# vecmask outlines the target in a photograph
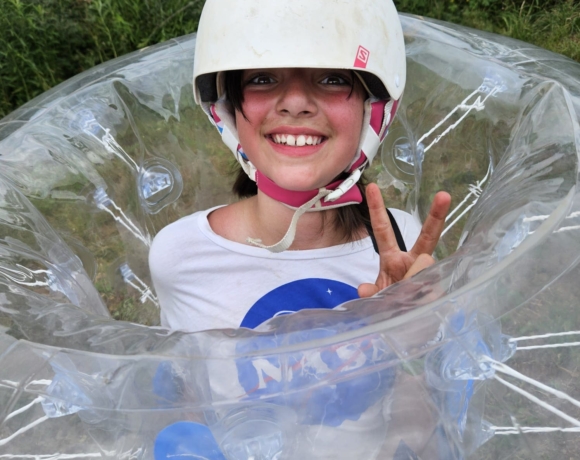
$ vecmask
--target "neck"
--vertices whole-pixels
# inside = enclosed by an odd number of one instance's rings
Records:
[[[270,245],[276,243],[284,236],[290,225],[294,210],[268,196],[259,190],[257,195],[246,200],[248,224],[248,228],[251,229],[252,234],[247,236],[261,239],[263,244]],[[333,246],[344,243],[344,239],[342,233],[336,229],[334,223],[336,217],[337,209],[305,213],[298,221],[295,239],[289,249],[296,250],[314,249]]]
[[[214,232],[227,239],[243,244],[247,244],[247,238],[261,239],[263,244],[270,245],[278,243],[286,233],[290,225],[294,210],[258,191],[257,195],[218,209],[208,216],[209,223]],[[336,229],[334,223],[338,212],[335,208],[326,210],[306,213],[298,220],[296,236],[289,250],[301,250],[314,249],[333,246],[345,243],[344,234]],[[368,235],[364,227],[349,241],[353,241],[363,238]]]

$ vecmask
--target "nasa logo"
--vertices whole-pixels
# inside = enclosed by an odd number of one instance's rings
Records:
[[[255,328],[271,318],[286,315],[300,310],[311,309],[331,309],[347,301],[358,298],[357,289],[339,281],[317,278],[308,278],[290,282],[274,289],[263,296],[249,309],[239,327]]]
[[[362,68],[366,68],[368,61],[370,53],[367,49],[362,46],[359,45],[356,56],[354,67]]]

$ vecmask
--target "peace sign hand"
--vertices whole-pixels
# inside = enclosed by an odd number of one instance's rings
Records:
[[[359,286],[358,293],[360,297],[369,297],[390,285],[410,277],[434,263],[432,254],[439,240],[451,202],[451,196],[446,192],[438,192],[434,197],[429,214],[422,227],[421,232],[413,248],[408,252],[404,252],[399,249],[394,232],[387,214],[382,196],[379,187],[375,184],[369,184],[366,189],[366,196],[369,208],[371,223],[376,240],[380,259],[380,268],[376,283],[364,283]]]

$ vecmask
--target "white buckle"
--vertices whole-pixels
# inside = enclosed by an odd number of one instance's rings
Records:
[[[324,202],[331,202],[336,200],[342,196],[357,183],[361,176],[363,172],[359,169],[355,169],[348,178],[343,181],[339,186],[324,198]]]

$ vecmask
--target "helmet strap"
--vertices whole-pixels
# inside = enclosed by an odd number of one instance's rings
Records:
[[[305,191],[289,191],[280,187],[258,170],[256,176],[258,188],[272,198],[287,205],[295,210],[289,227],[286,233],[280,241],[273,245],[267,246],[261,243],[261,239],[247,238],[247,242],[255,246],[266,249],[274,253],[282,252],[288,249],[294,241],[298,220],[306,212],[318,211],[336,208],[352,204],[359,204],[363,201],[360,189],[355,186],[362,173],[361,169],[356,169],[346,180],[334,182],[317,190]]]
[[[328,190],[328,194],[324,195],[325,199],[313,206],[311,211],[315,211],[329,209],[352,204],[358,204],[362,202],[362,195],[358,187],[354,187],[361,173],[357,169],[356,180],[352,179],[341,180],[335,181],[319,189],[304,191],[290,191],[279,186],[258,170],[256,174],[256,180],[258,189],[271,198],[282,203],[291,208],[298,209],[308,202],[323,189]],[[334,197],[328,198],[334,193]]]
[[[298,220],[303,214],[311,209],[321,202],[321,199],[331,193],[331,190],[322,187],[314,197],[295,210],[289,227],[285,235],[278,243],[269,246],[263,245],[261,239],[247,238],[246,241],[251,244],[258,247],[269,250],[270,252],[275,253],[283,252],[289,248],[293,242],[295,237]]]

